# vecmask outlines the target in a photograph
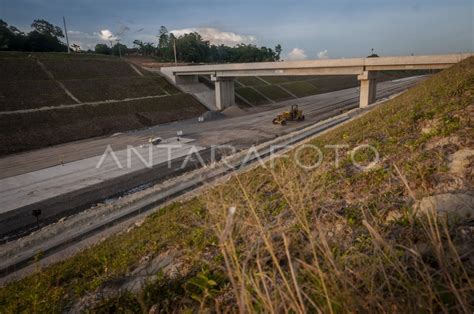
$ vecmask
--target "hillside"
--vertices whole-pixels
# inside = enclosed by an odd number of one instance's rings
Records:
[[[472,123],[474,115],[474,57],[433,76],[404,94],[381,105],[359,118],[311,139],[307,144],[314,144],[322,150],[324,159],[320,166],[310,170],[299,167],[294,158],[306,164],[319,158],[313,149],[291,150],[286,158],[278,158],[272,167],[268,164],[233,176],[228,180],[188,200],[171,204],[120,234],[113,236],[65,261],[38,271],[31,276],[0,289],[0,306],[6,312],[32,311],[45,312],[92,309],[99,312],[133,311],[157,312],[213,310],[221,311],[268,312],[469,312],[473,311],[474,277],[472,212],[474,148]],[[350,152],[360,144],[370,145],[380,153],[380,162],[364,172],[352,162]],[[361,149],[353,156],[357,164],[367,166],[374,157],[372,150]],[[348,145],[339,152],[339,164],[335,164],[335,151],[327,145]],[[140,290],[136,288],[137,282],[145,282]]]
[[[119,58],[106,56],[54,53],[14,53],[2,52],[0,56],[0,122],[2,126],[0,137],[0,155],[38,148],[46,146],[134,129],[196,116],[204,112],[205,108],[191,96],[181,92],[159,75],[141,70]]]
[[[235,80],[236,103],[241,107],[256,106],[282,101],[299,98],[351,88],[360,86],[356,76],[352,75],[318,75],[316,76],[281,76],[249,77],[240,77]],[[378,82],[403,78],[411,76],[429,74],[434,71],[411,70],[413,71],[385,71],[379,74]],[[203,83],[213,88],[213,83],[210,78],[204,76],[200,78]]]

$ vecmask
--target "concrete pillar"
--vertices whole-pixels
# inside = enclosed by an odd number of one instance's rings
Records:
[[[365,71],[360,75],[358,75],[358,79],[360,82],[360,107],[362,108],[366,107],[375,102],[376,98],[376,72]]]
[[[235,105],[235,94],[234,79],[227,77],[218,77],[212,76],[211,79],[215,81],[215,85],[216,105],[217,109],[222,110],[228,107]]]
[[[176,75],[175,78],[175,82],[177,85],[194,84],[199,82],[198,80],[198,76],[196,75]]]

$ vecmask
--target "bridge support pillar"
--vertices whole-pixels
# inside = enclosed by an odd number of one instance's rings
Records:
[[[360,82],[360,108],[366,107],[375,102],[376,98],[376,79],[377,73],[375,72],[364,71],[362,74],[358,75],[358,79]]]
[[[228,107],[235,105],[235,94],[234,79],[227,77],[218,77],[212,76],[211,78],[215,83],[215,87],[216,105],[217,109],[222,110]]]

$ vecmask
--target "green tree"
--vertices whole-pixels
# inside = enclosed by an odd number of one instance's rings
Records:
[[[66,45],[61,42],[60,38],[64,37],[64,35],[61,28],[41,19],[37,19],[30,25],[34,30],[28,33],[26,42],[25,44],[26,50],[35,51],[67,51]]]
[[[276,61],[280,59],[282,48],[279,43],[274,50],[266,47],[259,47],[249,44],[240,44],[233,47],[222,45],[212,45],[207,41],[203,40],[202,36],[196,32],[185,34],[176,38],[171,32],[170,34],[165,26],[161,26],[158,36],[158,44],[156,48],[152,49],[152,45],[138,41],[134,41],[135,45],[139,46],[143,44],[142,48],[145,54],[149,54],[155,52],[158,57],[163,61],[174,61],[174,51],[173,47],[176,43],[177,57],[179,61],[200,63],[198,62],[217,62],[221,63],[228,62],[249,62],[272,61]]]
[[[47,21],[42,19],[37,19],[36,21],[35,19],[31,25],[31,27],[39,33],[43,35],[44,35],[57,38],[63,38],[64,34],[61,28],[53,25]]]
[[[170,36],[173,41],[175,39],[173,34],[169,34],[167,29],[165,26],[161,26],[159,31],[158,38],[158,55],[162,60],[166,61],[170,61],[173,57],[173,49],[171,45],[170,44]]]
[[[138,48],[139,53],[143,55],[144,53],[144,45],[142,41],[140,40],[134,40],[133,43],[135,47],[139,47]]]
[[[275,60],[278,60],[276,61],[280,60],[280,56],[282,51],[282,46],[279,44],[278,43],[275,47]]]
[[[146,56],[154,55],[156,50],[156,49],[153,44],[154,43],[149,42],[145,42],[142,47],[143,51],[143,54]]]
[[[109,55],[111,54],[111,48],[109,47],[105,44],[96,44],[95,49],[94,48],[95,53]]]
[[[123,56],[127,51],[127,46],[118,42],[111,48],[111,54],[117,56]]]
[[[200,62],[205,62],[209,61],[210,51],[209,41],[204,41],[200,35],[197,32],[181,35],[176,40],[176,47],[178,59],[182,61],[199,63]]]
[[[367,58],[375,58],[380,56],[374,52],[374,48],[371,48],[371,53],[368,57],[367,55]]]
[[[161,26],[159,32],[158,39],[159,37],[158,46],[158,47],[160,50],[169,48],[169,34],[167,29],[165,26]]]
[[[9,49],[11,40],[13,35],[8,27],[8,24],[4,21],[1,18],[0,20],[0,50],[7,50]]]
[[[4,21],[0,19],[0,50],[14,50],[19,51],[24,50],[25,38],[25,34],[18,29],[14,26],[10,25]]]

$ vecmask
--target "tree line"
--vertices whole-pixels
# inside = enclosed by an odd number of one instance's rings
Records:
[[[145,42],[138,40],[133,41],[134,47],[130,49],[125,44],[117,43],[111,47],[105,44],[97,44],[94,52],[99,53],[117,55],[124,52],[129,53],[131,52],[145,56],[153,56],[164,62],[170,62],[174,61],[176,50],[176,57],[178,61],[202,63],[203,62],[219,63],[228,62],[249,62],[272,61],[279,61],[282,48],[279,43],[274,49],[264,47],[258,47],[255,45],[242,43],[232,47],[224,45],[216,45],[204,40],[198,32],[187,33],[177,37],[172,33],[169,32],[165,26],[161,26],[158,37],[158,41],[156,45],[151,42]]]
[[[225,45],[216,45],[204,40],[200,34],[195,32],[177,36],[169,32],[166,27],[161,26],[156,43],[133,40],[133,47],[129,47],[117,41],[108,45],[100,42],[96,45],[94,51],[90,50],[85,52],[119,56],[126,55],[134,55],[151,56],[163,62],[174,62],[176,50],[176,61],[183,62],[208,63],[243,62],[279,61],[282,48],[279,43],[274,49],[243,43],[232,47]],[[0,50],[19,51],[54,52],[67,52],[67,47],[63,40],[65,36],[62,29],[42,19],[34,20],[31,26],[32,30],[26,33],[0,19]],[[82,51],[74,43],[72,47],[74,51]]]
[[[4,21],[0,19],[0,50],[19,51],[32,51],[45,52],[49,51],[54,52],[62,52],[67,51],[67,46],[60,39],[65,37],[61,28],[53,25],[47,21],[40,19],[34,20],[31,25],[32,31],[25,33],[16,28],[15,26],[9,25]]]

